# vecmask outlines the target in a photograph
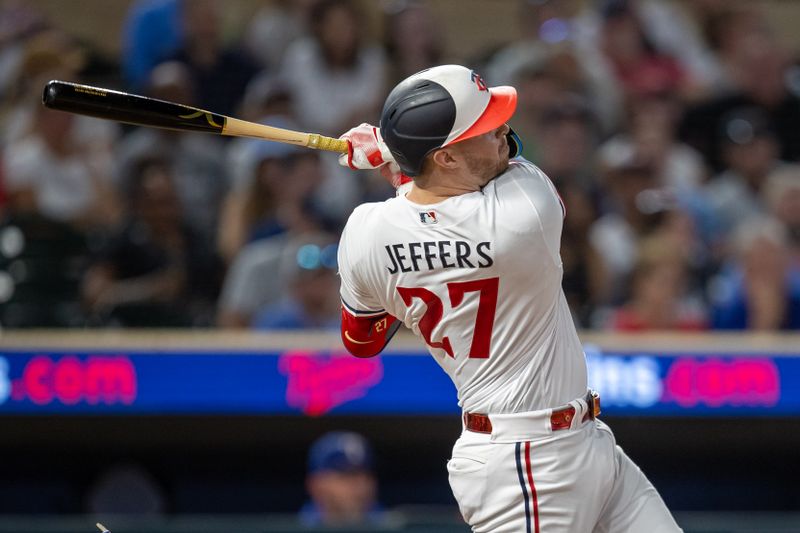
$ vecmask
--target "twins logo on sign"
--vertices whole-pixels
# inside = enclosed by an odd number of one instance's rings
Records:
[[[424,212],[419,212],[420,220],[424,224],[438,224],[437,215],[435,211],[426,211]]]

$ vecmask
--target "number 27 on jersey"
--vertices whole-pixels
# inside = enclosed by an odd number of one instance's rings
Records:
[[[479,293],[477,313],[472,328],[472,339],[468,358],[484,359],[489,357],[492,331],[494,323],[499,283],[498,277],[475,280],[447,283],[446,286],[452,310],[462,304],[465,294],[475,292]],[[439,324],[444,315],[444,305],[442,301],[435,293],[424,287],[397,287],[397,290],[406,306],[410,306],[415,298],[426,304],[427,308],[419,323],[419,329],[428,346],[435,348],[443,349],[451,358],[455,357],[448,335],[443,336],[440,341],[435,341],[431,338],[433,329]]]

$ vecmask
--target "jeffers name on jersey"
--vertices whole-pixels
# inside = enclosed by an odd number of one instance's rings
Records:
[[[490,253],[492,247],[491,242],[481,242],[475,245],[465,241],[439,240],[420,242],[398,243],[384,246],[391,264],[386,267],[390,274],[395,274],[399,272],[417,272],[422,268],[427,268],[428,270],[452,268],[489,268],[495,263]]]
[[[339,249],[339,264],[342,300],[355,315],[368,316],[386,312],[395,317],[426,343],[433,358],[454,381],[463,410],[480,413],[515,413],[562,405],[586,393],[586,362],[561,285],[562,270],[559,249],[564,212],[552,183],[537,167],[525,161],[513,160],[506,171],[491,181],[481,190],[453,197],[431,205],[416,204],[403,195],[381,202],[362,204],[353,211],[343,232]],[[420,224],[419,212],[436,212],[437,224]]]

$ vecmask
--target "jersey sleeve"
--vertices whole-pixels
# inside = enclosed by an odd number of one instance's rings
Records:
[[[536,166],[528,161],[522,159],[515,163],[515,169],[509,176],[510,183],[505,188],[507,196],[511,195],[514,202],[522,202],[515,204],[517,208],[534,214],[537,227],[554,262],[560,265],[560,243],[563,226],[563,220],[566,215],[564,204],[554,185],[547,175]]]
[[[354,222],[352,216],[342,234],[338,254],[339,273],[341,282],[340,294],[342,302],[341,315],[341,335],[344,346],[355,357],[372,357],[381,352],[402,323],[386,312],[374,293],[370,291],[368,280],[369,273],[365,267],[368,259],[369,248],[364,245],[367,236],[362,234],[359,228],[374,228],[370,225]]]
[[[355,222],[352,215],[342,233],[338,250],[338,265],[340,281],[340,294],[343,307],[356,316],[376,316],[386,311],[375,295],[369,290],[368,275],[364,268],[366,261],[363,235],[359,235],[365,225]]]
[[[561,210],[562,218],[566,218],[566,206],[555,185],[551,179],[544,172],[531,162],[521,156],[518,156],[512,160],[519,163],[521,167],[525,168],[528,173],[542,179],[559,203]]]

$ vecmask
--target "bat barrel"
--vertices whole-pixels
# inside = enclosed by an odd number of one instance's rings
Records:
[[[221,134],[225,123],[225,117],[189,106],[132,94],[68,82],[54,80],[47,83],[43,91],[43,104],[48,108],[138,125],[183,130],[201,131]]]
[[[348,153],[348,141],[284,129],[216,114],[186,105],[154,99],[149,97],[57,80],[52,80],[45,85],[42,98],[44,106],[52,109],[137,125],[164,128],[185,131],[198,131],[229,136],[248,137],[287,143],[340,153]]]

